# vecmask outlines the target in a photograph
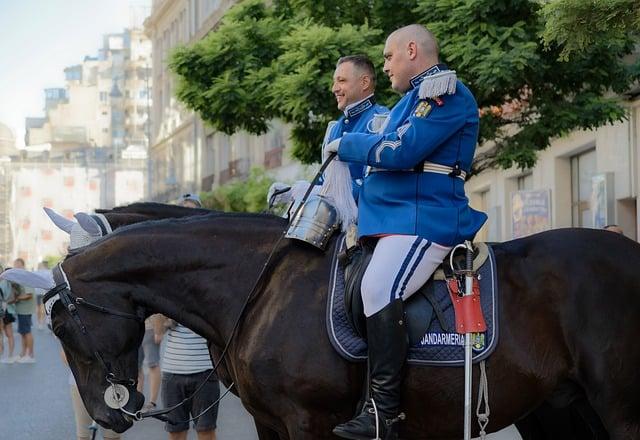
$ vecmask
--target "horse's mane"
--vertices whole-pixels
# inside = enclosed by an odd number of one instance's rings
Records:
[[[192,208],[155,202],[139,202],[128,205],[115,207],[112,209],[98,209],[94,212],[102,214],[109,213],[126,213],[146,215],[152,216],[157,218],[162,217],[168,218],[171,217],[181,217],[208,214],[216,211],[203,208]]]
[[[251,228],[257,225],[267,225],[271,228],[276,229],[281,228],[283,231],[287,224],[287,220],[281,217],[271,214],[263,213],[248,213],[215,211],[202,209],[205,215],[194,215],[178,217],[172,217],[146,220],[121,227],[91,243],[68,253],[67,257],[75,256],[98,246],[104,242],[126,234],[156,227],[165,228],[168,224],[180,229],[193,223],[222,222],[233,228],[240,226],[239,221],[247,220],[251,222],[243,226],[247,228]],[[127,208],[134,205],[130,205],[122,208]],[[161,203],[156,205],[164,206]],[[190,210],[193,208],[183,208]]]

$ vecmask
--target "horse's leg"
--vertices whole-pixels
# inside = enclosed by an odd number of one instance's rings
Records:
[[[640,415],[638,411],[640,407],[640,400],[637,395],[637,391],[632,380],[621,380],[618,384],[611,380],[592,382],[590,387],[586,387],[586,393],[595,410],[602,420],[605,426],[611,440],[623,440],[640,439]],[[620,376],[630,377],[623,374],[619,369]]]
[[[254,421],[259,440],[282,440],[277,432],[261,424],[256,420],[254,418]]]

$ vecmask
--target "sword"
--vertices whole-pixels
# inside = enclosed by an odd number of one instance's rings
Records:
[[[472,389],[472,333],[468,331],[465,335],[464,342],[465,340],[465,385],[464,408],[464,440],[471,440],[471,429],[472,399],[471,395]],[[467,240],[464,245],[466,249],[465,288],[464,296],[470,296],[473,292],[473,250],[471,242]]]

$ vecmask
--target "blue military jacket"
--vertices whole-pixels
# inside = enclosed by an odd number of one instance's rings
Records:
[[[412,88],[403,96],[390,113],[381,134],[353,133],[343,134],[338,153],[339,160],[372,167],[360,189],[358,230],[360,236],[389,234],[418,235],[442,245],[451,246],[473,237],[488,218],[485,214],[470,208],[464,189],[464,180],[444,173],[422,171],[422,164],[426,162],[451,167],[457,166],[466,172],[470,170],[477,142],[479,122],[478,107],[472,94],[466,86],[455,79],[455,72],[449,70],[443,65],[436,65],[411,80]],[[424,82],[444,75],[452,78],[449,95],[425,97],[433,83]]]
[[[375,97],[372,95],[365,99],[346,108],[343,115],[336,121],[330,123],[327,129],[324,141],[325,144],[341,137],[347,133],[363,133],[372,134],[380,131],[380,126],[389,112],[388,108],[375,103]],[[358,201],[359,190],[364,178],[365,165],[356,163],[350,163],[349,166],[353,187],[353,195],[355,200]]]

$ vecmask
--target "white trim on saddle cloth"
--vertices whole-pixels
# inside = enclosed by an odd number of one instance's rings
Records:
[[[341,356],[347,360],[356,362],[366,360],[366,342],[357,334],[348,321],[344,307],[344,271],[338,266],[337,256],[344,248],[344,237],[339,237],[339,243],[335,249],[331,267],[327,309],[327,329],[329,338],[332,345]],[[432,322],[419,343],[409,348],[408,363],[413,365],[428,366],[459,366],[464,365],[464,336],[456,333],[450,333],[441,329]],[[479,272],[491,280],[480,280],[483,295],[491,294],[491,301],[483,309],[488,328],[488,332],[477,334],[472,341],[474,345],[473,362],[476,363],[487,358],[496,348],[499,336],[498,297],[495,262],[492,250],[489,248],[489,265],[483,265]],[[455,358],[441,360],[438,356]],[[443,281],[439,281],[441,288],[445,289]],[[455,327],[453,320],[451,328]]]

